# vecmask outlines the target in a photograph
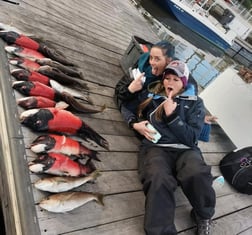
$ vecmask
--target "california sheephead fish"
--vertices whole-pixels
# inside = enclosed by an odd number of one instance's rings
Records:
[[[31,72],[25,69],[14,69],[11,71],[11,75],[15,77],[17,81],[34,81],[42,83],[46,85],[50,85],[50,79],[49,77],[44,75],[40,73],[35,71],[31,71]]]
[[[14,31],[0,31],[0,38],[1,38],[8,44],[14,44],[27,48],[31,49],[36,50],[41,53],[46,57],[50,58],[63,64],[72,66],[74,65],[73,63],[68,61],[62,54],[54,49],[49,47],[43,43],[39,43],[31,38],[23,34],[18,33]]]
[[[45,56],[36,50],[35,50],[28,48],[16,45],[13,45],[9,46],[5,46],[5,51],[9,53],[10,54],[15,55],[19,57],[27,58],[31,60],[41,59],[45,58]]]
[[[64,74],[78,78],[83,78],[83,76],[81,72],[71,67],[66,66],[61,64],[58,62],[52,60],[48,58],[42,58],[40,59],[36,59],[36,62],[42,66],[49,66],[53,68],[55,68],[63,72]]]
[[[101,175],[97,169],[90,174],[86,176],[80,177],[68,177],[66,176],[62,177],[58,176],[42,178],[35,182],[34,187],[40,190],[54,193],[65,192],[78,187],[88,182],[93,182]]]
[[[94,150],[91,150],[86,147],[79,141],[77,141],[72,138],[68,137],[64,135],[46,134],[47,135],[42,135],[37,137],[30,145],[30,149],[34,152],[36,153],[49,152],[54,152],[61,153],[71,156],[69,155],[81,156],[79,157],[85,156],[89,157],[95,160],[100,161],[97,156],[98,152]]]
[[[45,131],[70,134],[79,136],[85,140],[89,139],[95,142],[106,149],[109,149],[109,145],[108,141],[101,136],[94,130],[85,123],[82,119],[68,111],[55,108],[46,108],[44,109],[32,109],[22,112],[20,116],[21,123],[25,125],[35,131]]]
[[[31,60],[25,58],[15,57],[17,58],[13,58],[9,59],[9,63],[11,64],[27,70],[30,71],[37,71],[40,67],[41,66],[37,63]]]
[[[43,108],[55,107],[61,109],[66,109],[69,105],[63,101],[56,102],[52,100],[45,97],[39,96],[27,96],[29,97],[25,97],[17,99],[17,104],[25,109]]]
[[[103,199],[103,195],[98,193],[80,192],[61,192],[63,193],[59,193],[51,195],[41,200],[39,204],[40,207],[50,212],[58,213],[62,213],[67,212],[84,205],[85,204],[91,201],[95,201],[99,204],[103,206],[104,206]]]
[[[37,158],[34,160],[28,163],[29,169],[31,172],[36,173],[45,173],[53,175],[62,176],[69,176],[74,177],[85,176],[91,173],[96,169],[94,165],[89,158],[85,165],[76,161],[72,160],[69,156],[59,153],[51,153],[39,154]]]
[[[34,81],[14,81],[11,87],[18,91],[22,94],[26,96],[41,96],[52,100],[53,101],[57,102],[62,101],[66,102],[69,106],[71,108],[75,111],[81,113],[98,113],[103,111],[103,109],[98,110],[89,108],[75,99],[71,94],[63,91],[62,93],[59,92],[51,87],[48,86],[42,83]],[[86,102],[90,99],[86,98]],[[53,106],[47,106],[50,107],[55,107],[55,105]]]
[[[61,94],[54,89],[42,83],[34,81],[16,81],[12,83],[12,88],[13,88],[18,91],[22,94],[26,96],[40,96],[56,101],[60,101],[62,98]]]
[[[73,78],[63,73],[57,69],[53,68],[49,66],[41,66],[35,71],[30,71],[26,69],[22,69],[20,68],[11,70],[11,75],[15,77],[17,81],[35,81],[40,82],[46,85],[50,85],[50,81],[51,79],[56,81],[64,85],[76,85],[76,88],[84,89],[88,90],[88,87],[86,83],[81,82],[77,81]]]

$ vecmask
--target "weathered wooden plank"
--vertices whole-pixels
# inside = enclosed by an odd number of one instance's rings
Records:
[[[251,198],[246,195],[242,194],[231,194],[233,195],[228,195],[221,197],[217,198],[216,212],[214,216],[214,220],[216,218],[220,218],[224,216],[226,216],[235,211],[246,209],[248,206],[251,214],[251,208],[252,202]],[[183,231],[184,229],[191,228],[195,225],[194,224],[189,215],[191,208],[190,206],[186,207],[178,207],[176,211],[176,217],[175,222],[177,227],[179,231]],[[225,225],[227,230],[225,231],[229,231],[231,230],[227,229],[230,224],[228,220],[227,225]],[[251,215],[248,220],[246,218],[245,223],[246,225],[246,220],[251,221]],[[245,226],[250,227],[251,222],[250,221],[250,224]],[[223,234],[221,233],[215,232],[217,233],[215,234]],[[228,202],[233,202],[231,203],[226,203]],[[227,233],[225,234],[229,234],[231,233]]]
[[[37,209],[38,218],[40,219],[41,234],[55,235],[57,234],[69,232],[96,226],[99,224],[104,224],[109,223],[112,221],[118,221],[126,218],[135,217],[143,214],[144,207],[143,194],[142,192],[134,192],[132,193],[128,193],[106,196],[104,198],[104,202],[105,206],[103,207],[94,202],[91,202],[83,206],[78,208],[71,213],[65,214],[55,214],[42,211],[38,208]]]
[[[251,226],[245,230],[240,232],[239,235],[251,235],[252,233],[252,227]],[[251,218],[251,212],[248,216],[248,218]]]
[[[134,193],[109,196],[105,197],[104,202],[105,200],[106,210],[102,210],[99,206],[94,203],[89,203],[82,207],[77,209],[70,214],[65,214],[61,215],[55,214],[46,216],[47,212],[38,211],[39,216],[41,216],[40,220],[42,221],[41,226],[42,231],[46,232],[46,234],[57,234],[62,231],[60,230],[69,231],[69,225],[75,228],[75,232],[77,230],[84,229],[85,232],[89,228],[85,225],[91,226],[89,227],[94,230],[93,226],[97,226],[96,223],[103,224],[107,224],[107,218],[110,217],[111,221],[115,221],[122,220],[122,215],[131,214],[132,210],[137,210],[133,206],[138,204],[132,205],[132,200],[136,203],[141,203],[142,211],[139,209],[139,205],[137,206],[138,216],[143,213],[143,195],[139,192]],[[246,208],[247,206],[251,206],[251,200],[247,197],[243,195],[238,195],[234,194],[219,198],[217,201],[216,213],[215,218],[228,214],[234,210]],[[178,231],[182,231],[187,228],[194,227],[193,221],[189,217],[190,206],[177,207],[175,221]],[[78,215],[83,216],[77,221],[81,222],[81,225],[79,224],[75,226]],[[97,215],[91,214],[85,214],[85,209],[88,211],[92,211]],[[234,203],[226,203],[227,200],[235,200]],[[113,222],[110,225],[113,232]],[[120,210],[121,215],[117,214]],[[223,208],[223,202],[226,205]],[[115,211],[115,205],[118,208]],[[122,234],[128,234],[126,230],[126,232]],[[139,228],[142,227],[139,223]],[[242,198],[242,204],[240,202]],[[251,221],[248,218],[247,221]],[[65,223],[62,221],[68,221]]]
[[[220,126],[216,125],[212,125],[210,140],[209,142],[204,142],[200,141],[199,143],[199,147],[201,148],[203,152],[219,152],[219,153],[223,152],[227,152],[231,151],[236,148],[235,147],[233,143],[227,137],[223,131]]]
[[[74,231],[69,233],[66,233],[66,235],[83,235],[85,232],[85,235],[91,235],[96,234],[109,235],[113,234],[120,235],[142,235],[144,234],[143,225],[143,216],[139,216],[132,218],[114,222],[115,223],[97,226],[93,228],[90,228],[78,231]]]
[[[239,234],[244,235],[250,235],[252,230],[251,229],[251,224],[252,208],[250,207],[242,210],[241,211],[228,214],[224,217],[221,217],[216,220],[215,221],[214,230],[214,234],[223,235],[235,235]],[[191,230],[185,232],[179,233],[182,235],[191,235],[195,234],[195,229],[191,229]]]

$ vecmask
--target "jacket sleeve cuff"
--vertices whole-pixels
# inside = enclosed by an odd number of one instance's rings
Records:
[[[171,122],[176,119],[178,115],[176,114],[178,113],[172,113],[171,115],[167,116],[165,116],[164,120],[167,122]]]
[[[138,122],[137,119],[132,119],[128,122],[128,126],[132,129],[133,129],[133,124],[137,123]]]

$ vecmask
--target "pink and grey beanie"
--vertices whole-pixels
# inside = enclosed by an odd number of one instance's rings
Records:
[[[165,69],[163,77],[163,79],[165,75],[171,73],[176,75],[181,79],[183,83],[183,85],[184,89],[187,85],[189,77],[189,69],[186,63],[183,62],[179,60],[175,60],[171,62],[170,62]]]

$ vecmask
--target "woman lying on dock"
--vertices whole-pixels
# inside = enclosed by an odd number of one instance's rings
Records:
[[[156,82],[140,93],[137,97],[136,103],[127,109],[127,102],[121,107],[121,111],[125,119],[133,129],[139,133],[143,138],[139,156],[139,173],[146,199],[146,207],[144,228],[147,235],[168,235],[177,233],[174,223],[175,205],[174,190],[179,184],[189,200],[193,208],[191,214],[197,225],[197,234],[212,234],[212,217],[214,213],[215,203],[215,193],[212,187],[212,178],[210,166],[207,166],[203,159],[201,152],[197,145],[202,128],[204,124],[205,112],[205,108],[202,100],[197,96],[193,87],[188,84],[189,72],[187,65],[180,61],[172,61],[166,68],[161,81]],[[143,101],[139,107],[139,112],[137,117],[128,110],[135,108],[135,104]],[[149,124],[151,124],[154,129],[150,129]],[[151,92],[147,96],[146,92]]]

